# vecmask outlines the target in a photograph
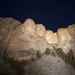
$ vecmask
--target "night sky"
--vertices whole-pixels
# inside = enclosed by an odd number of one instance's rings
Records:
[[[0,0],[0,17],[12,17],[17,19],[23,22],[25,19],[30,18],[34,19],[36,22],[37,23],[41,23],[45,25],[47,29],[51,29],[55,31],[58,29],[56,28],[62,27],[66,27],[71,24],[74,24],[75,22],[75,1],[69,0]]]

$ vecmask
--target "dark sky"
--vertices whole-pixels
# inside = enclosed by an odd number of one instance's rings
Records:
[[[41,23],[45,25],[47,27],[45,28],[51,29],[55,31],[57,31],[55,30],[59,27],[65,27],[69,25],[70,24],[74,24],[75,22],[75,1],[69,0],[2,0],[2,1],[0,0],[0,16],[3,17],[13,17],[21,21],[23,21],[27,18],[33,18],[37,23]]]

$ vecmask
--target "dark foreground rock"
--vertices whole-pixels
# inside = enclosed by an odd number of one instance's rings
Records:
[[[70,65],[65,63],[62,59],[58,57],[54,57],[49,55],[50,56],[44,56],[40,59],[27,66],[24,67],[25,71],[25,74],[23,75],[75,75],[75,69]]]
[[[5,60],[1,61],[0,62],[0,75],[75,75],[75,69],[69,64],[65,63],[65,61],[64,61],[60,58],[56,56],[56,57],[49,55],[44,55],[44,56],[36,60],[31,63],[27,64],[23,65],[25,64],[21,64],[15,63],[17,64],[12,64],[7,61],[3,61]],[[1,58],[0,59],[3,60]]]

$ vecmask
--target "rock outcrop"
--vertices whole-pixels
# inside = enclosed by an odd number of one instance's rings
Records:
[[[31,19],[27,19],[24,23],[20,23],[20,22],[11,18],[0,18],[0,54],[3,53],[4,50],[8,58],[10,58],[14,60],[14,61],[26,63],[27,61],[27,64],[23,66],[25,71],[25,75],[36,75],[34,74],[39,75],[75,75],[75,70],[72,66],[67,63],[64,63],[67,61],[63,60],[66,58],[68,62],[68,59],[73,59],[75,58],[75,25],[70,25],[69,27],[65,28],[60,28],[56,31],[58,32],[54,32],[50,30],[46,30],[46,29],[43,24],[37,24]],[[74,58],[70,55],[71,57],[72,58],[69,58],[67,54],[70,52],[70,53],[71,54],[70,50],[71,51],[73,52]],[[49,49],[50,50],[55,53],[54,56],[53,56],[48,53],[50,53]],[[74,65],[71,61],[70,63],[75,66],[75,62],[74,60]],[[61,51],[59,50],[62,50],[62,53],[60,53]],[[32,60],[36,60],[37,61],[32,61]],[[56,52],[57,50],[57,54]],[[40,57],[41,57],[40,59],[39,57]],[[38,57],[39,59],[38,61]],[[29,63],[31,64],[28,64]]]
[[[23,23],[21,23],[11,18],[6,18],[4,19],[0,18],[0,42],[1,40],[0,48],[5,48],[7,49],[7,53],[9,57],[12,57],[19,60],[23,59],[24,61],[24,59],[28,60],[26,59],[28,56],[28,59],[31,59],[31,55],[33,58],[34,54],[35,56],[38,50],[41,54],[45,54],[44,53],[46,49],[46,48],[53,49],[54,47],[57,48],[62,48],[63,51],[66,55],[71,49],[74,53],[74,57],[75,56],[75,52],[74,48],[75,50],[74,44],[75,46],[75,25],[72,25],[66,28],[60,28],[56,31],[58,32],[53,32],[50,30],[46,30],[43,24],[36,24],[32,19],[28,19]],[[21,57],[20,59],[20,55],[24,55]],[[33,52],[33,56],[32,54]],[[29,56],[30,54],[30,58]],[[30,52],[32,53],[29,53]]]

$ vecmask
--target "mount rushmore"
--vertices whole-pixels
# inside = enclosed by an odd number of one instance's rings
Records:
[[[19,62],[26,61],[24,62],[29,61],[33,60],[32,59],[36,60],[37,58],[37,54],[39,54],[41,56],[45,56],[45,53],[47,49],[54,50],[52,49],[57,49],[61,48],[62,52],[66,55],[71,51],[73,52],[74,59],[75,57],[75,27],[74,23],[73,25],[70,25],[66,28],[60,28],[56,31],[58,32],[54,32],[51,30],[47,30],[43,24],[38,24],[36,23],[31,19],[30,18],[24,21],[26,22],[22,23],[12,18],[0,18],[0,54],[2,55],[3,52],[5,52],[8,58],[12,58],[15,61]],[[42,61],[44,59],[43,57]],[[55,60],[57,59],[52,59]],[[39,73],[38,75],[40,75]],[[47,75],[46,73],[45,75]]]

